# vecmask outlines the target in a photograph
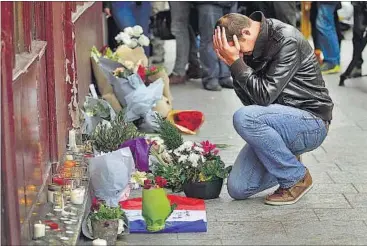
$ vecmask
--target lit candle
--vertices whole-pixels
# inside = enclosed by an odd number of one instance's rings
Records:
[[[38,223],[40,224],[34,224],[34,237],[35,239],[40,238],[45,236],[45,232],[46,226],[45,224]]]
[[[75,149],[76,147],[76,133],[74,129],[73,129],[69,131],[69,146],[71,149]]]
[[[93,246],[107,246],[107,241],[102,239],[95,239],[93,242]]]

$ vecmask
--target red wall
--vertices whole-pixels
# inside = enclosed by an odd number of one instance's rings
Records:
[[[1,14],[6,17],[2,18],[2,41],[6,41],[2,47],[2,55],[7,54],[8,59],[1,65],[2,71],[2,89],[10,86],[9,92],[11,96],[1,98],[2,110],[4,105],[15,109],[9,111],[8,121],[2,122],[2,148],[11,151],[7,153],[1,152],[2,160],[6,162],[6,167],[15,167],[14,169],[4,168],[2,162],[2,175],[11,175],[11,179],[2,181],[2,191],[5,202],[2,202],[2,208],[8,204],[7,217],[19,220],[23,240],[30,240],[33,220],[37,218],[40,206],[45,202],[45,182],[50,179],[50,163],[54,161],[60,161],[66,149],[68,127],[72,126],[68,106],[71,99],[70,91],[72,87],[68,82],[67,78],[74,78],[77,83],[77,104],[82,105],[85,96],[88,92],[88,87],[91,81],[90,50],[93,45],[101,47],[103,42],[102,21],[102,2],[87,3],[79,2],[45,2],[40,13],[44,13],[41,19],[46,30],[44,41],[32,41],[31,53],[27,52],[14,56],[11,37],[12,33],[12,26],[20,23],[13,23],[12,8],[12,2],[2,4]],[[17,244],[19,239],[15,238],[11,234],[19,228],[9,221],[5,221],[3,226],[11,228],[9,231],[5,230],[5,238],[8,245]],[[74,20],[72,18],[79,9],[76,5],[92,6],[81,11],[78,19]],[[26,28],[32,19],[25,19],[23,24]],[[17,201],[10,202],[12,194],[18,197]],[[15,210],[9,210],[9,204],[19,208]],[[13,126],[15,130],[3,133],[3,129],[11,129]],[[71,61],[75,66],[67,66],[66,60]],[[14,76],[18,71],[22,71],[19,76]],[[13,67],[11,56],[15,58]],[[10,141],[5,139],[13,140],[15,144]],[[12,79],[8,78],[13,74]]]

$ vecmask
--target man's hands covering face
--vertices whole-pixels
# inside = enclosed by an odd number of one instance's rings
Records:
[[[228,43],[226,36],[225,30],[224,26],[223,28],[217,27],[213,36],[213,43],[214,49],[218,57],[225,63],[229,66],[231,66],[235,61],[241,57],[240,52],[240,44],[239,44],[237,36],[235,34],[233,37],[234,46],[230,46]]]

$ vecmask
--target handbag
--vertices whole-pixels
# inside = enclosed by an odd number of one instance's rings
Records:
[[[162,11],[151,17],[151,22],[150,27],[154,36],[159,38],[162,40],[170,40],[175,39],[171,32],[171,12],[168,10],[164,11]]]

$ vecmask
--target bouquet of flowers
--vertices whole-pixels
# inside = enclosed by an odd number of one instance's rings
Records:
[[[175,208],[175,204],[171,205],[169,200],[164,189],[163,189],[167,184],[167,180],[160,176],[155,176],[152,174],[148,174],[147,178],[144,182],[144,186],[142,198],[142,215],[145,221],[147,230],[153,232],[162,231],[165,227],[165,223],[167,219],[171,214]]]
[[[120,32],[115,38],[116,41],[121,45],[123,44],[132,49],[136,48],[137,47],[149,46],[150,42],[149,38],[143,34],[143,29],[141,26],[137,25],[133,27],[126,27],[123,32]]]

